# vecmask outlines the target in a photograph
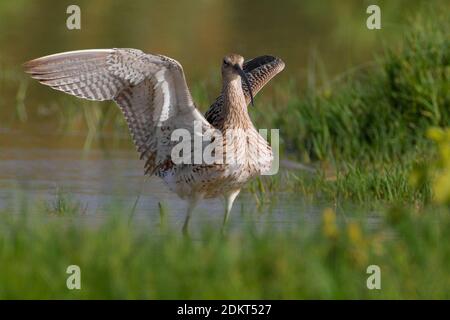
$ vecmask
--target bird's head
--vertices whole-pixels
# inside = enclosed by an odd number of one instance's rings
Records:
[[[225,81],[231,81],[235,79],[240,77],[246,84],[249,90],[250,95],[251,99],[251,104],[254,105],[253,100],[253,95],[249,81],[247,76],[243,69],[244,58],[240,55],[236,54],[230,54],[225,56],[223,60],[222,67],[222,76]]]

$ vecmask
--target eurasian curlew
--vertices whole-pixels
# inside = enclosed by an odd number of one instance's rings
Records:
[[[248,104],[253,102],[253,96],[272,78],[284,68],[284,63],[281,59],[270,56],[262,56],[245,62],[240,55],[232,54],[225,57],[222,64],[223,91],[204,116],[196,108],[186,83],[182,67],[177,61],[162,55],[146,54],[136,49],[98,49],[67,52],[43,57],[25,63],[25,69],[32,77],[53,88],[89,100],[114,100],[122,111],[137,149],[145,163],[145,173],[161,177],[173,192],[189,202],[183,231],[187,232],[190,217],[195,206],[200,199],[222,196],[225,201],[224,225],[227,220],[233,204],[243,185],[252,178],[269,170],[273,159],[271,147],[255,128],[247,111]],[[204,158],[206,149],[210,149],[211,162]],[[180,137],[184,139],[180,154],[173,151],[180,148]],[[200,148],[195,142],[200,137]],[[174,155],[180,156],[175,162]]]

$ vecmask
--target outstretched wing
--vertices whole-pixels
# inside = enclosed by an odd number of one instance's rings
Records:
[[[244,62],[243,69],[247,76],[254,96],[276,75],[284,69],[285,65],[281,59],[273,56],[264,55]],[[220,125],[223,121],[222,109],[223,103],[223,97],[221,94],[210,107],[205,114],[206,120],[215,127],[220,127]],[[244,92],[247,104],[247,106],[250,102],[250,94],[247,86],[245,82],[242,83]]]
[[[146,160],[146,172],[152,173],[162,166],[166,166],[171,157],[171,149],[176,142],[171,142],[171,135],[174,129],[186,129],[192,134],[195,120],[206,130],[211,127],[195,106],[187,86],[181,65],[173,59],[160,55],[146,54],[136,49],[97,49],[62,53],[39,58],[28,62],[24,65],[26,72],[43,84],[78,97],[93,100],[114,100],[120,107],[125,117],[135,144],[142,158]]]

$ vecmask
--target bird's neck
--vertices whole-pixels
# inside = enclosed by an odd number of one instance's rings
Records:
[[[224,125],[229,128],[231,127],[236,128],[244,128],[253,127],[252,123],[248,114],[247,105],[242,87],[241,79],[239,77],[237,78],[224,81],[222,90],[223,94],[224,101],[223,108],[222,112],[224,113]]]

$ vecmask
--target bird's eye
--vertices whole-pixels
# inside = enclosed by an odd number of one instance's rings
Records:
[[[223,63],[224,65],[228,66],[229,64],[224,58]]]

